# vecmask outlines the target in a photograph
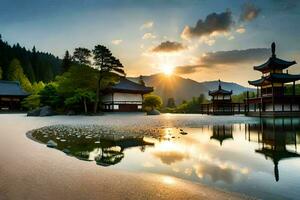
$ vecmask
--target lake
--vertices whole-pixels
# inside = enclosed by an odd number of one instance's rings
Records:
[[[18,115],[6,115],[10,118],[24,122],[18,124],[18,129],[23,128],[28,140],[53,151],[61,151],[61,156],[73,157],[79,162],[88,162],[100,168],[109,168],[113,170],[166,175],[165,182],[169,184],[173,182],[173,177],[205,185],[227,191],[240,193],[263,199],[297,199],[300,195],[300,152],[298,151],[300,138],[300,119],[263,119],[240,116],[217,116],[164,114],[160,116],[145,116],[141,114],[110,114],[106,116],[92,117],[74,116],[70,117],[64,116],[41,118],[30,118]],[[50,140],[57,144],[53,149],[47,148],[46,144]],[[0,126],[6,126],[12,123],[2,124]],[[41,154],[39,159],[45,159]]]

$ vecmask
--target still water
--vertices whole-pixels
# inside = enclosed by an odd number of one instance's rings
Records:
[[[59,127],[47,127],[31,132],[32,139],[45,144],[51,139],[57,145],[53,147],[62,151],[67,155],[75,157],[83,161],[95,162],[100,167],[109,167],[120,170],[127,170],[137,172],[145,172],[162,174],[204,184],[229,191],[237,192],[264,199],[297,199],[300,195],[300,153],[298,149],[300,140],[300,119],[263,119],[250,124],[244,123],[209,125],[202,125],[198,127],[165,127],[160,129],[158,134],[145,136],[142,134],[138,136],[122,137],[113,138],[109,135],[104,136],[100,134],[101,130],[94,134],[90,128],[79,130],[71,126]],[[166,181],[173,182],[172,179]]]

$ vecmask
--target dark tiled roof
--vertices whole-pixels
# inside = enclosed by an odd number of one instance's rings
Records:
[[[222,95],[231,95],[232,93],[232,91],[225,90],[221,88],[221,85],[219,85],[219,88],[217,90],[209,91],[209,95],[211,95],[212,96],[221,94]]]
[[[266,71],[274,69],[274,70],[279,69],[277,70],[282,70],[287,68],[297,63],[294,61],[287,61],[277,58],[275,57],[277,56],[271,56],[267,62],[263,64],[258,66],[254,66],[254,70],[262,71]]]
[[[151,87],[147,87],[129,80],[125,78],[121,77],[119,82],[110,88],[111,90],[121,92],[144,93],[148,93],[153,92],[153,88]]]
[[[28,96],[28,92],[27,94],[21,87],[19,83],[20,82],[14,81],[5,81],[1,80],[0,83],[0,96]]]
[[[269,76],[263,77],[257,80],[253,81],[249,81],[247,82],[251,85],[258,86],[269,84],[274,81],[282,83],[287,83],[296,81],[300,80],[300,73],[299,75],[295,75],[282,73],[283,74],[270,74]]]

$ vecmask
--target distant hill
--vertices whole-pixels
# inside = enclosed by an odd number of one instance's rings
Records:
[[[173,97],[175,100],[176,104],[180,103],[184,100],[189,100],[193,97],[198,97],[201,93],[208,97],[208,91],[213,90],[218,88],[218,81],[199,82],[189,79],[183,78],[177,75],[167,76],[163,74],[155,74],[148,76],[143,76],[143,79],[147,86],[152,86],[156,90],[153,92],[162,97],[163,101],[166,102],[168,98]],[[253,91],[253,89],[242,86],[236,83],[226,82],[221,81],[222,88],[228,90],[232,90],[234,94],[239,94],[246,91]],[[136,82],[139,80],[139,77],[133,77],[128,79],[130,79]]]

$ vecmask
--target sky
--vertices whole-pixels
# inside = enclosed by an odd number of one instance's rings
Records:
[[[49,52],[62,58],[66,50],[72,51],[77,47],[85,47],[91,49],[98,44],[106,45],[112,52],[124,65],[127,76],[148,75],[158,73],[175,74],[198,81],[220,80],[237,83],[248,86],[247,81],[260,78],[261,74],[253,70],[253,66],[261,64],[269,58],[271,54],[270,48],[272,41],[276,42],[276,56],[286,60],[295,60],[300,62],[300,28],[299,24],[300,16],[300,0],[260,0],[255,1],[231,0],[101,0],[0,0],[0,32],[2,39],[7,41],[11,44],[17,43],[30,49],[35,45],[38,50]],[[291,67],[289,73],[300,73],[300,64]]]

